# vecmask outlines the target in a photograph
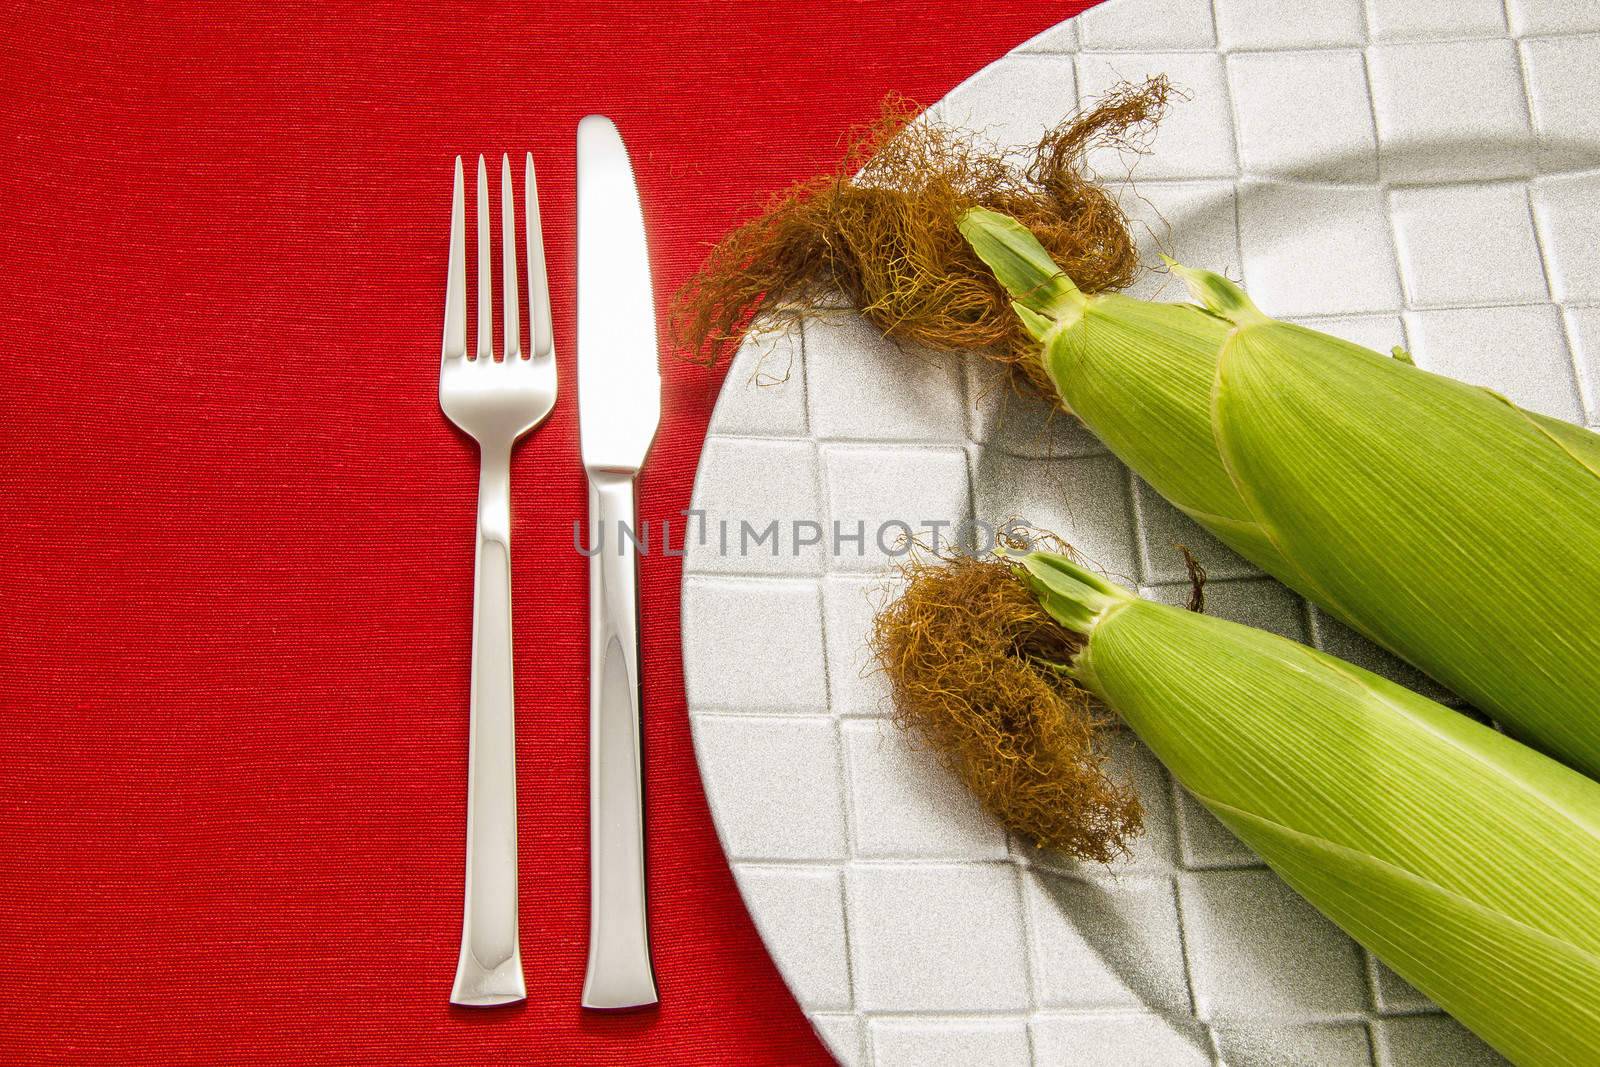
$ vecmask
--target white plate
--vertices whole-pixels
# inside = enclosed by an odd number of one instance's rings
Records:
[[[1418,686],[1427,684],[1232,556],[1131,477],[1092,437],[1060,420],[1046,427],[1042,403],[1010,397],[983,363],[897,350],[854,316],[831,316],[786,336],[752,338],[729,373],[693,490],[709,534],[686,558],[683,604],[686,679],[697,754],[719,833],[751,913],[786,980],[832,1051],[846,1064],[1159,1064],[1470,1065],[1498,1059],[1303,903],[1183,793],[1135,741],[1119,755],[1141,785],[1150,827],[1131,861],[1108,869],[1040,856],[1003,834],[925,754],[908,750],[885,718],[882,684],[865,672],[864,632],[889,562],[871,543],[880,521],[1023,517],[1064,534],[1105,568],[1163,599],[1187,592],[1173,541],[1193,546],[1212,574],[1210,610],[1293,636]],[[1495,387],[1528,407],[1577,422],[1600,422],[1600,139],[1600,8],[1587,0],[1324,0],[1115,0],[1038,37],[967,81],[937,107],[946,119],[1022,143],[1115,80],[1165,71],[1192,96],[1174,107],[1126,202],[1182,260],[1241,276],[1261,307],[1382,349],[1405,342],[1420,365]],[[794,520],[867,526],[867,549],[794,546]],[[779,521],[778,548],[739,552],[741,521],[757,533]],[[1134,291],[1178,300],[1180,287],[1152,275]],[[1118,159],[1099,159],[1102,174],[1127,173]]]

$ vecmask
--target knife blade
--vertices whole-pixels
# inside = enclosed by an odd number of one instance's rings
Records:
[[[582,1006],[593,1009],[625,1009],[657,1003],[649,948],[643,837],[644,829],[640,728],[638,562],[634,478],[643,465],[660,419],[660,385],[654,305],[642,211],[628,154],[614,123],[600,115],[582,119],[577,132],[578,233],[578,400],[582,457],[589,483],[590,546],[599,546],[590,557],[590,937]]]
[[[615,125],[602,115],[583,118],[578,127],[578,398],[582,460],[587,470],[639,471],[659,424],[660,383],[655,310],[642,212],[628,152]]]

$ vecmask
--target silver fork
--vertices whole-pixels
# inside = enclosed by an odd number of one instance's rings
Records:
[[[528,358],[524,358],[520,338],[514,196],[509,158],[503,155],[501,180],[504,358],[498,362],[492,355],[492,279],[488,179],[483,156],[478,160],[476,357],[467,358],[463,162],[456,158],[444,333],[439,396],[444,415],[480,445],[472,659],[465,897],[462,945],[451,1001],[463,1005],[487,1006],[523,1000],[525,995],[518,931],[514,724],[510,575],[510,453],[516,440],[550,414],[557,391],[550,308],[532,153],[525,167],[525,220],[527,232],[530,325]]]

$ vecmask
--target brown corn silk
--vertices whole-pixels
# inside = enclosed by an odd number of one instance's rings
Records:
[[[1013,563],[957,555],[934,558],[916,556],[902,568],[905,592],[876,615],[871,646],[891,685],[897,725],[928,748],[1003,824],[1034,839],[1038,846],[1105,863],[1122,856],[1142,828],[1142,808],[1132,789],[1106,773],[1108,718],[1060,668],[1074,659],[1083,640],[1058,624],[1017,576]]]
[[[758,310],[776,327],[795,322],[819,304],[841,297],[890,338],[938,351],[983,351],[1025,374],[1047,396],[1055,396],[1037,357],[1037,342],[1011,311],[1011,297],[974,253],[956,225],[965,210],[979,205],[1013,216],[1029,228],[1078,287],[1087,293],[1124,288],[1133,280],[1139,261],[1127,218],[1112,196],[1085,174],[1086,153],[1104,146],[1140,147],[1163,115],[1173,89],[1163,76],[1124,86],[1049,131],[1020,158],[933,119],[899,97],[886,100],[880,120],[856,135],[838,172],[795,185],[713,247],[702,267],[675,296],[672,330],[679,346],[707,364],[732,354]]]

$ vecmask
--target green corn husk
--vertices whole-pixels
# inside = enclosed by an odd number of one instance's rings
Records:
[[[1035,552],[1015,557],[1037,598],[1062,625],[1086,638],[1068,673],[1124,720],[1185,787],[1310,903],[1503,1054],[1522,1064],[1592,1064],[1600,1034],[1600,784],[1399,685],[1287,639],[1248,627],[1143,600],[1055,553]]]
[[[1044,363],[1066,407],[1157,491],[1247,559],[1447,686],[1528,742],[1593,776],[1600,776],[1600,436],[1522,409],[1487,389],[1448,379],[1327,335],[1266,317],[1230,282],[1212,273],[1177,268],[1206,307],[1152,303],[1117,295],[1084,296],[1058,270],[1027,230],[1006,216],[977,208],[961,220],[963,234],[1016,298],[1016,311],[1042,343]],[[1509,595],[1502,575],[1516,576]]]

